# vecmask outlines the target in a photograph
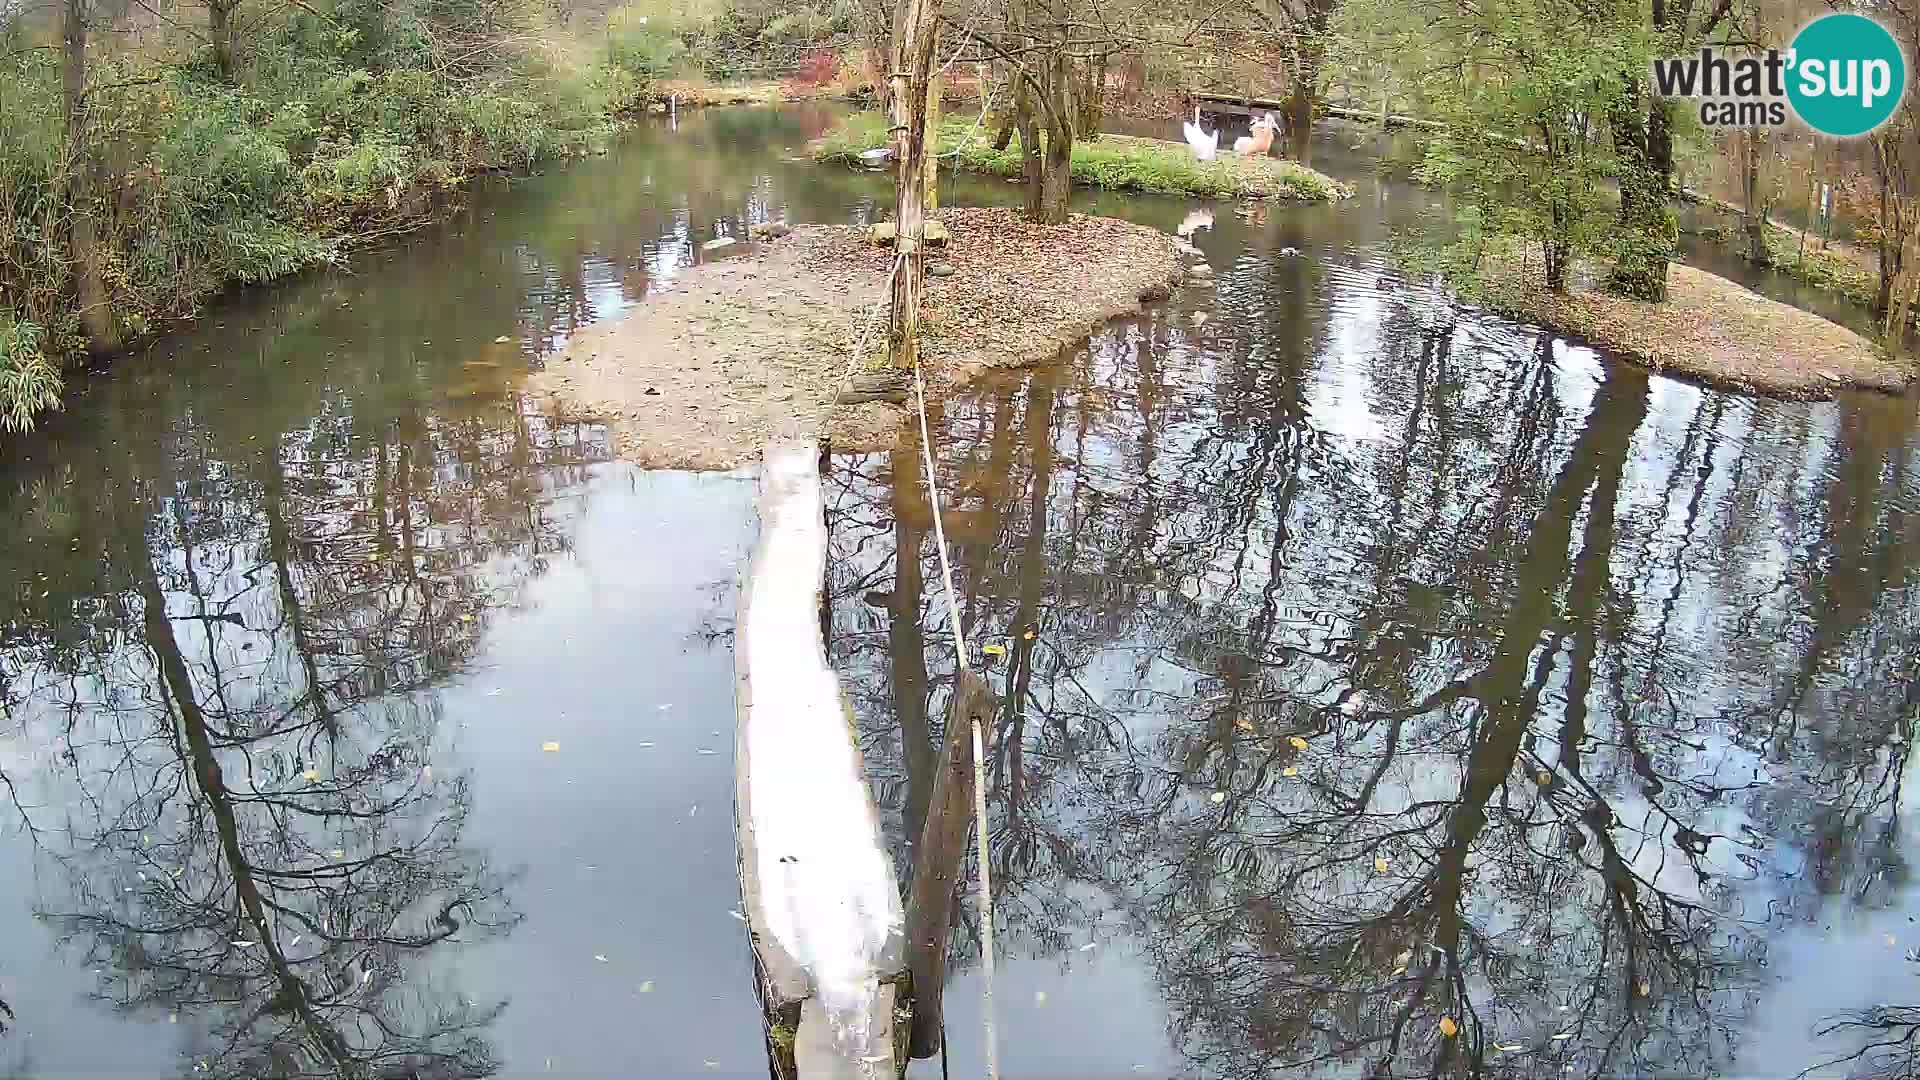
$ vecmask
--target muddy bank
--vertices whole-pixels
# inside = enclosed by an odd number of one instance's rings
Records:
[[[1542,285],[1538,259],[1513,262],[1486,290],[1495,307],[1577,336],[1657,371],[1681,375],[1726,388],[1794,399],[1828,399],[1844,388],[1901,393],[1916,373],[1856,332],[1797,308],[1765,298],[1725,278],[1677,262],[1670,267],[1668,301],[1656,304],[1613,296],[1586,285],[1575,285],[1567,295],[1551,294]]]
[[[802,225],[783,238],[726,249],[729,257],[689,270],[628,316],[581,332],[528,383],[563,416],[605,421],[619,455],[646,466],[715,469],[743,464],[768,438],[826,434],[837,448],[876,449],[891,446],[908,421],[905,406],[884,402],[835,404],[857,345],[862,348],[855,374],[884,369],[884,285],[892,251],[873,244],[861,227]],[[1175,238],[1148,227],[1106,218],[1077,216],[1063,226],[1033,226],[1008,209],[954,209],[940,212],[952,239],[932,260],[944,275],[928,279],[923,350],[932,394],[948,392],[988,368],[1022,366],[1050,359],[1113,317],[1136,310],[1143,300],[1163,297],[1182,271]]]

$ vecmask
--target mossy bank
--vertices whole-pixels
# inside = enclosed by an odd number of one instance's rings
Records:
[[[1213,162],[1202,162],[1182,143],[1109,134],[1073,143],[1070,175],[1076,184],[1137,192],[1215,197],[1277,198],[1316,202],[1334,201],[1352,194],[1342,183],[1297,162],[1271,157],[1240,157],[1224,150]],[[995,150],[991,131],[973,118],[954,118],[941,125],[938,145],[940,154],[952,154],[968,170],[1012,178],[1021,177],[1023,165],[1017,139],[1005,150]],[[887,146],[887,120],[879,113],[865,112],[853,115],[809,148],[816,161],[856,165],[862,153]]]

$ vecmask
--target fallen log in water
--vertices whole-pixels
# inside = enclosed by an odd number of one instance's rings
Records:
[[[914,870],[909,892],[907,948],[912,979],[913,1005],[910,1053],[913,1058],[928,1058],[940,1052],[946,953],[968,837],[974,822],[974,767],[972,725],[979,722],[983,732],[991,730],[994,697],[984,680],[970,670],[961,669],[924,823],[915,852]]]
[[[884,848],[846,704],[827,661],[820,626],[820,597],[827,548],[816,443],[775,442],[763,454],[759,507],[760,536],[739,601],[736,623],[737,686],[736,831],[742,892],[777,1074],[802,1080],[874,1080],[897,1076],[904,1068],[904,1027],[896,1017],[896,992],[904,977],[904,920],[896,878]]]

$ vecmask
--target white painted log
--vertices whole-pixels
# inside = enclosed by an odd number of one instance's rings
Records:
[[[801,1080],[897,1076],[894,1057],[894,983],[904,969],[904,920],[897,882],[885,851],[847,706],[826,658],[820,628],[820,601],[826,546],[817,446],[811,442],[775,442],[763,452],[759,540],[739,603],[736,642],[738,689],[736,820],[743,896],[755,949],[765,975],[769,1012],[801,1001],[799,1029],[793,1033]]]

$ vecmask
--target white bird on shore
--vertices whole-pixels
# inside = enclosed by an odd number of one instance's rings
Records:
[[[1214,160],[1218,149],[1219,131],[1207,132],[1200,124],[1200,107],[1196,104],[1194,112],[1194,120],[1183,125],[1185,136],[1197,159],[1204,161]]]

